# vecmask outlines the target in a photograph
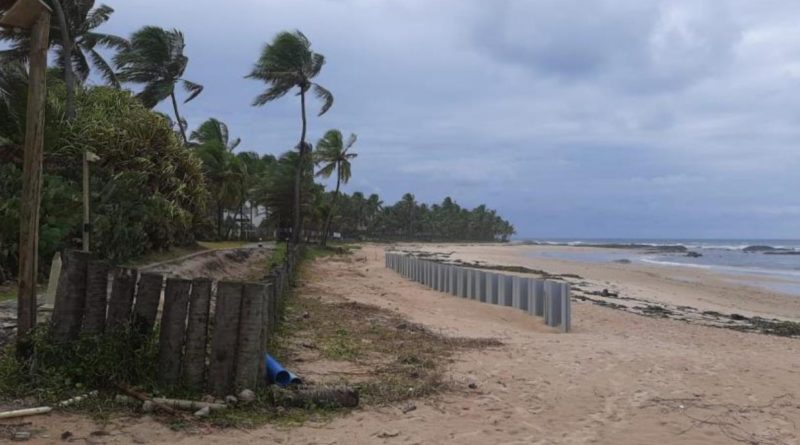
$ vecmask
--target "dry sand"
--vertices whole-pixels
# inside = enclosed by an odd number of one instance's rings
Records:
[[[367,261],[316,261],[304,291],[345,295],[351,300],[390,308],[414,321],[456,336],[495,337],[506,343],[502,347],[459,354],[448,370],[455,390],[416,403],[416,410],[403,414],[399,406],[360,409],[323,424],[309,424],[294,428],[263,427],[252,431],[227,430],[206,435],[188,435],[144,418],[116,419],[105,428],[112,434],[96,438],[107,443],[191,444],[202,443],[371,444],[594,444],[730,444],[735,443],[800,444],[800,340],[701,326],[674,320],[649,318],[580,301],[573,305],[574,333],[562,334],[545,327],[541,321],[514,310],[451,297],[405,280],[383,266],[383,246],[367,246],[357,253]],[[782,306],[780,296],[764,294],[756,303],[748,301],[745,290],[728,289],[722,279],[698,275],[690,282],[643,268],[609,266],[591,267],[564,262],[523,259],[513,248],[490,246],[424,246],[487,262],[535,266],[557,273],[576,273],[600,284],[649,298],[700,304],[744,312],[798,318],[797,305]],[[58,436],[67,429],[82,438],[98,427],[80,416],[57,414],[28,419],[44,429],[51,438],[33,443],[59,443]]]

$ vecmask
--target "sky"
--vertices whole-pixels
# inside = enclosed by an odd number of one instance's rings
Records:
[[[448,195],[467,208],[485,203],[515,224],[518,238],[800,238],[800,2],[793,0],[434,0],[106,0],[116,11],[104,31],[126,36],[145,24],[183,30],[190,62],[184,77],[205,86],[205,92],[181,109],[192,128],[211,116],[228,123],[232,135],[242,138],[241,150],[278,154],[295,147],[300,133],[299,98],[290,95],[260,108],[250,104],[266,85],[245,78],[265,45],[278,31],[300,29],[328,61],[317,81],[333,92],[336,103],[326,115],[309,119],[312,143],[333,127],[359,136],[351,181],[344,190],[378,194],[390,204],[409,191],[421,202],[439,202]]]

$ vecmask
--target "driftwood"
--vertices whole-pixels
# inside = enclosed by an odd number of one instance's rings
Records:
[[[179,412],[170,407],[155,401],[151,399],[144,394],[138,392],[122,384],[116,384],[117,388],[125,394],[140,401],[145,402],[150,402],[156,407],[165,412],[176,416],[180,416]]]
[[[357,407],[359,403],[359,394],[355,389],[344,386],[338,386],[336,387],[302,388],[298,390],[289,390],[276,388],[274,391],[276,405],[286,407],[297,407],[301,408],[313,406],[324,407],[339,407],[350,408]]]
[[[180,409],[194,411],[204,408],[208,408],[211,410],[219,410],[229,407],[225,404],[197,401],[177,399],[157,398],[153,398],[152,401],[168,406]]]

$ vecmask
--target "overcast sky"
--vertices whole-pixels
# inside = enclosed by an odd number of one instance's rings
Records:
[[[378,192],[388,203],[411,191],[420,201],[438,201],[449,195],[468,208],[484,202],[512,221],[521,237],[731,237],[800,238],[800,3],[796,0],[626,0],[402,0],[224,0],[106,0],[116,11],[105,31],[125,35],[148,23],[184,31],[190,63],[185,77],[207,87],[200,97],[182,108],[192,128],[212,115],[228,123],[232,134],[243,139],[242,149],[277,154],[294,147],[299,135],[299,100],[291,95],[259,109],[249,105],[264,85],[245,78],[264,44],[281,30],[301,29],[328,61],[318,81],[335,93],[335,103],[329,114],[309,121],[312,142],[332,127],[359,134],[353,178],[346,191]]]

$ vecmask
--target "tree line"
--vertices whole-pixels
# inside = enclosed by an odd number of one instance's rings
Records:
[[[266,89],[251,102],[258,108],[286,96],[297,97],[300,112],[298,145],[278,157],[242,149],[242,139],[232,137],[226,124],[212,117],[191,130],[180,110],[203,92],[203,85],[184,76],[189,63],[184,35],[178,30],[146,25],[125,38],[100,31],[115,11],[107,5],[95,5],[95,0],[46,0],[54,11],[49,43],[54,56],[48,76],[40,256],[46,262],[56,250],[80,246],[81,220],[81,162],[84,151],[95,154],[100,160],[91,166],[92,251],[119,263],[154,250],[189,244],[199,239],[264,238],[279,230],[296,242],[313,233],[324,244],[332,231],[351,238],[504,240],[513,233],[513,227],[484,206],[471,210],[462,209],[450,198],[433,205],[418,204],[409,193],[395,205],[385,206],[376,195],[342,194],[339,189],[350,180],[356,136],[329,129],[313,144],[307,114],[314,101],[316,115],[322,116],[334,105],[334,94],[314,80],[325,66],[325,57],[313,51],[309,39],[299,31],[282,31],[264,46],[247,78],[264,83]],[[27,83],[26,61],[30,42],[28,34],[2,29],[0,38],[9,48],[0,52],[0,282],[15,273]],[[335,177],[336,189],[329,191],[314,179]],[[172,114],[159,113],[152,109],[167,100]],[[88,84],[93,72],[102,85]]]

